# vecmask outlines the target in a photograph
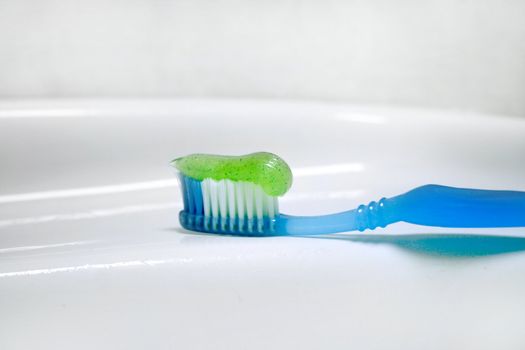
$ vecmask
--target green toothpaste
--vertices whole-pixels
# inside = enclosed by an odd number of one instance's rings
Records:
[[[194,154],[172,160],[171,164],[184,175],[200,181],[209,178],[217,181],[226,179],[239,182],[250,182],[261,186],[266,194],[272,196],[281,196],[285,194],[292,184],[292,173],[289,167],[284,160],[274,154],[265,152],[259,152],[241,156],[226,156],[202,154]]]

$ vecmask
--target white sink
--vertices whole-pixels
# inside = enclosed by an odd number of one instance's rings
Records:
[[[393,349],[525,349],[525,229],[438,229],[398,223],[385,229],[319,238],[246,238],[198,234],[182,230],[177,220],[181,200],[169,163],[172,158],[190,153],[240,154],[263,150],[277,153],[290,163],[296,175],[292,189],[281,202],[281,211],[290,214],[317,214],[351,209],[360,204],[401,193],[419,185],[434,183],[463,187],[525,190],[525,119],[426,110],[299,102],[211,100],[109,101],[5,101],[0,103],[0,349]]]

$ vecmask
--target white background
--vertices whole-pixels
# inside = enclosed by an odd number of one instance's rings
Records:
[[[0,97],[174,97],[187,96],[272,98],[337,100],[358,103],[399,104],[525,116],[525,2],[488,0],[472,1],[446,0],[299,1],[201,0],[188,1],[52,0],[0,0]]]

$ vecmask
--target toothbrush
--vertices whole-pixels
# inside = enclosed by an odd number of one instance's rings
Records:
[[[293,216],[279,213],[278,197],[284,195],[292,185],[292,173],[286,162],[276,155],[264,151],[243,156],[223,156],[195,154],[175,159],[171,163],[178,171],[183,196],[184,208],[179,215],[181,225],[188,230],[225,234],[255,236],[294,235],[315,235],[377,228],[401,221],[418,225],[463,228],[518,227],[525,226],[525,192],[457,188],[438,185],[425,185],[394,197],[381,199],[345,212],[319,216]]]

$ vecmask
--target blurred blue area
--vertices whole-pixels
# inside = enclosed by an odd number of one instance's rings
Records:
[[[402,235],[350,235],[340,234],[323,237],[323,238],[344,240],[374,244],[386,244],[393,245],[400,248],[414,252],[428,255],[454,257],[477,257],[523,251],[525,250],[525,237],[495,236],[466,234],[458,233],[456,234],[424,234]]]

